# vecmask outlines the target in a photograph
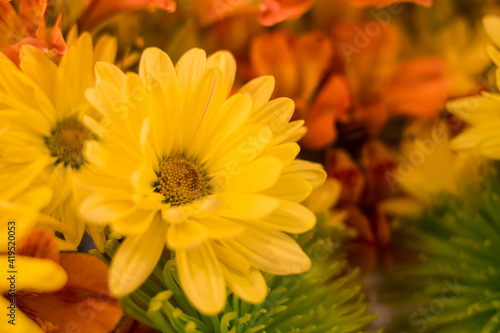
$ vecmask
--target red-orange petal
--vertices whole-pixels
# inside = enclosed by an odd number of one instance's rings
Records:
[[[82,30],[90,30],[112,16],[123,12],[143,9],[148,8],[152,8],[164,10],[168,12],[174,12],[176,9],[176,2],[173,0],[122,0],[118,1],[100,0],[92,0],[78,21],[79,28]]]

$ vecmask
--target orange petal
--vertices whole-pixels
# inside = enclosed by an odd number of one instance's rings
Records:
[[[396,3],[405,2],[412,2],[423,6],[428,7],[432,6],[433,2],[433,0],[349,0],[349,2],[353,5],[357,7],[368,7],[372,6],[375,7],[379,7],[379,8],[388,6]]]
[[[309,101],[311,97],[324,77],[331,64],[333,53],[333,47],[328,39],[322,33],[309,33],[297,39],[295,45],[295,51],[298,62],[301,80],[301,91],[300,96],[302,100]]]
[[[26,236],[19,240],[17,249],[16,254],[18,255],[44,259],[48,259],[52,260],[58,264],[60,257],[57,240],[51,231],[41,229],[37,228],[33,228]]]
[[[45,20],[44,15],[46,10],[47,4],[47,0],[21,0],[19,9],[20,13],[20,17],[23,23],[23,27],[26,34],[30,36],[34,36],[36,34],[39,24]]]
[[[19,309],[46,328],[59,328],[53,331],[74,331],[100,333],[107,333],[113,330],[123,313],[117,302],[106,296],[99,294],[94,294],[82,293],[76,290],[66,288],[61,291],[54,293],[39,294],[26,296],[18,295],[17,302]]]
[[[375,236],[372,229],[371,224],[368,218],[355,206],[351,206],[348,210],[347,224],[357,230],[361,239],[365,240],[370,244],[375,242]]]
[[[362,167],[365,172],[367,183],[367,190],[364,197],[368,201],[379,201],[394,195],[393,189],[388,182],[386,178],[387,174],[393,171],[393,170],[399,163],[396,157],[382,142],[374,140],[365,144],[362,149],[360,162]]]
[[[62,253],[60,256],[60,264],[66,271],[68,275],[68,281],[66,287],[71,288],[98,292],[109,295],[107,279],[108,279],[108,266],[97,258],[83,253]]]
[[[308,130],[306,134],[300,143],[304,146],[311,149],[322,149],[328,146],[336,140],[337,134],[335,127],[335,120],[336,116],[335,109],[331,109],[324,113],[312,119],[307,120],[305,124]]]
[[[319,149],[324,148],[332,143],[336,138],[335,119],[344,117],[350,105],[350,93],[345,79],[340,76],[333,76],[327,82],[311,108],[305,114],[303,111],[303,117],[308,131],[301,142],[305,146],[312,149]]]
[[[259,19],[260,23],[265,26],[270,26],[285,20],[292,19],[297,19],[310,9],[313,3],[313,0],[264,0],[265,6],[265,11],[259,15]]]
[[[340,149],[331,149],[327,151],[326,168],[329,177],[335,178],[342,183],[342,191],[339,206],[344,207],[358,202],[359,200],[365,185],[365,179],[359,168],[345,151]]]
[[[176,2],[173,0],[123,0],[119,1],[99,0],[92,0],[78,21],[79,28],[82,30],[90,30],[112,16],[123,12],[143,9],[148,8],[162,9],[168,12],[174,12],[176,9]]]
[[[250,55],[252,64],[258,76],[270,75],[274,76],[276,83],[276,88],[274,94],[277,98],[285,96],[290,97],[294,96],[298,88],[299,77],[297,60],[293,46],[294,41],[292,36],[288,33],[284,31],[278,31],[272,33],[264,34],[259,36],[254,39],[251,48]]]
[[[443,59],[435,58],[423,58],[413,60],[400,64],[396,69],[388,83],[384,93],[386,103],[392,112],[402,114],[424,117],[433,117],[444,108],[445,104],[449,97],[451,89],[451,81],[446,74],[446,65]]]
[[[203,25],[211,24],[218,21],[222,21],[228,18],[237,16],[250,14],[257,15],[262,11],[260,2],[253,0],[240,0],[236,1],[220,0],[194,0],[192,7],[198,14],[200,21]]]
[[[89,332],[106,333],[112,330],[122,316],[122,310],[115,299],[111,297],[107,285],[108,267],[98,259],[83,253],[61,254],[60,263],[68,275],[68,281],[65,287],[58,292],[26,295],[20,294],[17,301],[21,310],[37,321],[49,327],[56,326],[61,330],[66,330],[70,331],[78,329],[82,332]]]
[[[58,54],[62,54],[66,52],[67,46],[62,33],[61,28],[61,21],[62,15],[60,14],[53,28],[51,38],[51,48],[55,50]]]
[[[10,3],[2,1],[0,4],[0,49],[2,52],[8,47],[15,44],[19,43],[26,35],[23,29],[23,23]]]
[[[390,226],[386,216],[385,215],[379,207],[377,207],[376,210],[376,231],[377,235],[378,243],[384,247],[388,245],[390,239],[392,234]]]

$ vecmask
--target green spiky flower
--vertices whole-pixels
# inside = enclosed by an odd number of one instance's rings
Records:
[[[404,221],[409,228],[409,233],[406,244],[418,254],[418,264],[413,264],[397,271],[381,293],[388,299],[404,301],[407,305],[412,302],[417,305],[399,319],[396,332],[455,333],[500,333],[500,180],[497,171],[493,171],[481,182],[479,187],[470,191],[467,200],[446,196],[439,198],[434,206],[426,210],[413,220]]]
[[[270,291],[264,303],[257,305],[246,303],[233,294],[229,294],[226,307],[222,313],[217,316],[205,316],[196,311],[188,301],[181,289],[174,260],[162,259],[149,279],[134,293],[120,300],[125,311],[139,321],[162,332],[190,333],[199,332],[230,333],[274,332],[279,333],[328,333],[352,333],[359,332],[377,317],[373,314],[367,314],[369,305],[362,290],[361,276],[358,270],[348,272],[346,261],[342,259],[342,253],[337,250],[337,241],[330,238],[319,238],[315,232],[303,235],[300,240],[313,262],[312,270],[300,275],[267,277],[267,283]]]

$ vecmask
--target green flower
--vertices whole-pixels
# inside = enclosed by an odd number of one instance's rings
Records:
[[[206,316],[201,314],[190,304],[182,291],[174,260],[162,259],[150,278],[134,293],[120,300],[125,311],[136,319],[149,326],[164,332],[188,332],[241,333],[261,332],[292,333],[296,332],[307,333],[352,333],[359,332],[377,317],[373,314],[367,314],[369,305],[362,290],[362,282],[359,270],[349,272],[341,251],[337,249],[337,240],[317,237],[317,231],[304,234],[299,241],[311,258],[314,266],[305,274],[285,276],[267,276],[267,283],[270,291],[265,301],[259,305],[246,303],[233,294],[229,294],[224,312],[216,316]]]
[[[461,333],[487,333],[500,332],[500,181],[497,171],[493,171],[481,181],[479,188],[471,189],[466,200],[444,195],[436,200],[434,206],[429,208],[413,219],[403,221],[409,229],[405,243],[418,254],[418,262],[392,272],[393,276],[383,287],[382,294],[389,301],[401,301],[407,304],[416,304],[414,308],[399,318],[390,332]]]

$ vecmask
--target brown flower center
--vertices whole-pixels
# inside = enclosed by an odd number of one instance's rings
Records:
[[[96,139],[96,136],[83,124],[78,120],[74,118],[69,118],[59,123],[58,123],[51,133],[50,137],[45,138],[45,142],[51,153],[51,155],[58,158],[55,164],[64,163],[65,166],[69,166],[77,170],[85,161],[83,150],[84,143],[88,140]]]
[[[208,182],[203,169],[194,161],[186,158],[180,155],[174,155],[160,161],[159,182],[155,189],[165,197],[165,202],[169,203],[174,206],[185,205],[210,194],[207,187]]]

